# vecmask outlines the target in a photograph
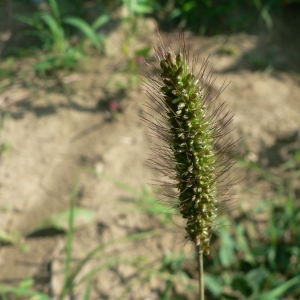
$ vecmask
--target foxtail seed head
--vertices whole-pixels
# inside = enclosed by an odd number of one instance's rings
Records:
[[[150,160],[153,167],[172,180],[162,184],[163,188],[167,187],[176,193],[171,195],[178,201],[172,204],[186,221],[187,239],[198,245],[203,253],[208,254],[210,250],[210,240],[217,216],[220,212],[220,201],[226,193],[230,185],[229,183],[224,183],[224,175],[231,166],[226,156],[235,144],[230,141],[224,141],[224,137],[227,133],[226,128],[231,121],[231,116],[225,109],[224,103],[216,103],[216,99],[223,90],[223,86],[212,96],[210,92],[214,81],[210,72],[206,76],[207,59],[203,64],[199,73],[195,75],[194,70],[197,61],[194,57],[192,67],[189,66],[189,56],[183,36],[180,32],[181,50],[176,54],[171,45],[166,49],[160,37],[158,45],[155,49],[160,68],[156,67],[160,73],[155,77],[151,77],[146,85],[149,98],[148,107],[160,114],[161,119],[151,116],[145,119],[153,135],[163,140],[164,144],[158,145],[153,150],[155,157]],[[164,192],[165,195],[170,196],[170,192]]]

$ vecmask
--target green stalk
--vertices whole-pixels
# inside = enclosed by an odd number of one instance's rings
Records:
[[[203,254],[201,250],[200,246],[199,244],[196,248],[198,264],[199,282],[199,300],[204,300],[205,298],[205,294],[204,279],[203,262]]]
[[[67,238],[67,246],[65,266],[64,283],[63,289],[59,298],[61,300],[71,291],[73,283],[70,280],[70,273],[71,263],[73,251],[73,247],[74,227],[74,212],[75,202],[78,195],[79,186],[80,180],[80,176],[79,174],[76,180],[75,185],[72,191],[72,194],[70,202],[70,210],[68,231]]]

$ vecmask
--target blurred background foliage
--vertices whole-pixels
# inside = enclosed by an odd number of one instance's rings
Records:
[[[115,14],[122,7],[126,9],[128,13],[127,17],[134,17],[143,16],[152,17],[166,28],[172,29],[179,27],[185,30],[190,30],[197,34],[203,34],[208,35],[230,33],[255,30],[258,23],[262,23],[270,30],[273,28],[274,16],[283,14],[288,10],[292,10],[299,5],[300,0],[247,0],[243,1],[229,0],[138,0],[91,0],[87,1],[81,0],[62,0],[58,1],[54,0],[30,0],[26,1],[20,0],[3,0],[1,5],[3,9],[12,9],[15,5],[27,3],[28,11],[23,11],[28,23],[36,26],[36,29],[42,30],[41,19],[47,24],[50,31],[49,21],[45,20],[44,15],[51,15],[55,20],[66,32],[67,37],[75,33],[74,25],[63,21],[68,17],[74,17],[89,24],[94,23],[93,29],[97,30],[103,23],[97,24],[97,19],[104,15],[109,16],[116,21],[116,19],[124,20],[124,15],[120,19],[120,14]],[[76,30],[87,33],[82,24],[78,24]],[[47,41],[42,40],[44,44]],[[21,15],[21,19],[25,17]]]
[[[4,57],[29,54],[38,49],[42,50],[45,55],[35,67],[40,74],[52,73],[53,70],[62,69],[74,69],[80,59],[84,57],[86,45],[80,37],[85,37],[101,55],[105,53],[106,36],[120,21],[129,25],[127,42],[134,36],[139,20],[144,17],[149,17],[155,19],[163,30],[170,31],[178,28],[202,35],[221,35],[239,32],[255,32],[266,29],[271,33],[276,22],[276,17],[285,15],[299,7],[300,0],[247,0],[243,1],[229,0],[115,0],[91,0],[87,1],[81,0],[30,0],[26,1],[20,0],[2,0],[2,18],[7,18],[7,22],[1,25],[7,32],[3,34],[0,46],[0,56]],[[129,54],[130,43],[123,43],[124,55],[132,60],[133,54]],[[130,69],[137,69],[132,62],[128,64]],[[20,11],[17,7],[21,7],[22,13]]]

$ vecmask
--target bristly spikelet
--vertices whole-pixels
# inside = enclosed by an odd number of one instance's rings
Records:
[[[157,145],[153,151],[155,156],[151,161],[153,167],[172,180],[161,184],[165,187],[171,187],[176,193],[175,197],[176,201],[172,204],[186,221],[187,238],[200,248],[203,253],[208,254],[210,250],[210,241],[216,218],[220,211],[221,197],[224,201],[224,197],[231,183],[224,183],[224,174],[232,167],[225,154],[231,151],[234,143],[224,140],[227,125],[231,122],[231,116],[225,109],[224,103],[216,103],[216,99],[222,91],[222,86],[212,97],[211,90],[214,81],[211,72],[206,76],[207,59],[203,64],[199,73],[194,75],[194,68],[198,59],[193,58],[192,68],[189,67],[189,56],[183,36],[180,32],[181,49],[176,55],[171,44],[166,49],[159,35],[159,44],[155,49],[160,68],[156,67],[160,73],[156,76],[151,77],[146,85],[149,98],[148,107],[160,114],[161,118],[159,119],[149,114],[150,117],[144,118],[148,124],[151,131],[155,136],[163,140],[164,145]],[[164,193],[169,196],[170,192]]]

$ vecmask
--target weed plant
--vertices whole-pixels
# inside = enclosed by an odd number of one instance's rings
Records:
[[[154,158],[150,159],[151,166],[161,174],[157,184],[162,188],[162,194],[171,198],[169,205],[178,211],[184,221],[187,240],[192,242],[197,250],[199,269],[199,299],[204,300],[203,260],[202,255],[210,253],[210,238],[215,228],[217,216],[224,210],[224,202],[230,199],[228,191],[234,182],[227,181],[229,171],[232,165],[229,158],[235,144],[225,136],[229,133],[228,126],[233,118],[227,109],[225,103],[218,103],[217,98],[223,90],[222,86],[215,94],[211,92],[214,81],[211,73],[206,74],[207,60],[203,63],[199,72],[195,71],[197,57],[190,58],[183,34],[179,32],[180,48],[176,53],[171,43],[166,47],[158,33],[158,44],[155,49],[159,67],[154,66],[158,73],[155,77],[149,77],[149,82],[146,86],[149,99],[148,106],[151,110],[144,119],[148,125],[151,135],[160,140],[152,149]]]
[[[76,16],[68,16],[62,17],[59,8],[58,2],[55,0],[49,0],[50,7],[50,11],[36,13],[31,17],[19,17],[19,19],[35,28],[35,33],[41,40],[45,49],[48,53],[45,59],[38,63],[37,63],[35,67],[38,72],[44,74],[50,73],[54,70],[65,68],[70,69],[74,68],[79,60],[83,57],[83,52],[74,47],[70,46],[67,33],[68,33],[67,26],[75,28],[85,35],[93,44],[100,53],[104,53],[104,46],[106,41],[104,35],[97,32],[101,26],[103,26],[109,19],[108,14],[102,14],[90,25],[83,19]]]
[[[145,60],[148,56],[152,48],[148,46],[141,48],[136,49],[136,36],[138,32],[138,28],[144,21],[143,17],[148,13],[151,13],[153,10],[148,0],[133,1],[127,0],[123,0],[122,3],[123,12],[122,17],[122,21],[124,28],[124,38],[122,42],[121,49],[126,62],[125,70],[127,74],[128,79],[128,83],[126,88],[129,88],[138,82],[139,79],[140,65],[144,63]]]

